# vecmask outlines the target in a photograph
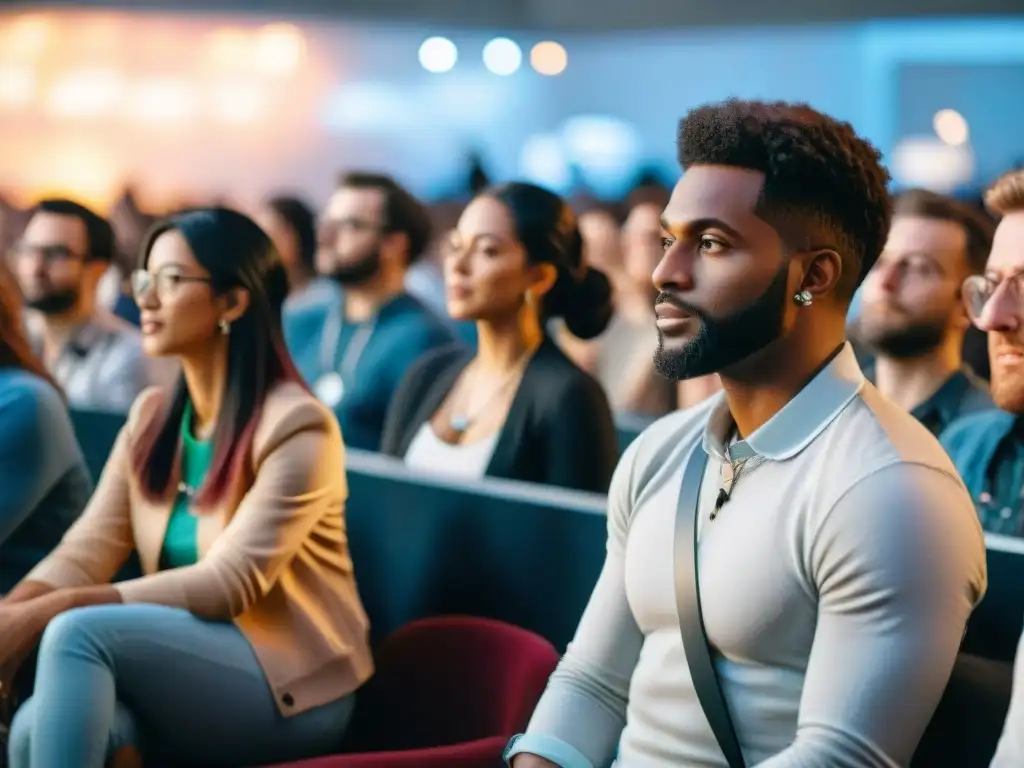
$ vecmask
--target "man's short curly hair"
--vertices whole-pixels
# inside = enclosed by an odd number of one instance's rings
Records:
[[[723,165],[762,172],[765,178],[757,212],[777,229],[787,247],[797,251],[829,246],[838,252],[844,264],[838,292],[850,299],[883,250],[891,219],[891,202],[887,187],[890,178],[877,149],[856,134],[850,124],[833,119],[804,104],[732,100],[703,106],[690,111],[680,122],[678,133],[678,159],[684,171],[694,165]]]

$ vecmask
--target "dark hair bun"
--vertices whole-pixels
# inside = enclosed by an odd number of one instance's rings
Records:
[[[614,309],[612,286],[606,275],[601,271],[591,268],[585,268],[582,276],[578,278],[567,271],[560,270],[558,279],[545,301],[545,307],[549,316],[561,317],[572,335],[583,340],[595,338],[605,330],[613,317]]]
[[[561,317],[572,334],[581,339],[591,339],[603,332],[613,315],[612,288],[608,278],[601,272],[587,267],[584,256],[584,243],[572,210],[563,198],[544,188],[529,183],[509,182],[486,193],[506,206],[514,222],[516,233],[532,264],[552,264],[557,269],[557,279],[543,300],[544,318]]]

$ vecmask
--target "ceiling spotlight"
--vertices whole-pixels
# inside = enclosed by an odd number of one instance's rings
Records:
[[[433,73],[442,73],[450,71],[455,66],[458,56],[457,46],[450,40],[443,37],[431,37],[424,41],[419,48],[419,60],[424,69]]]
[[[500,37],[492,40],[486,44],[483,50],[483,60],[486,67],[494,74],[501,76],[511,75],[518,70],[522,62],[522,53],[518,45],[510,39]]]

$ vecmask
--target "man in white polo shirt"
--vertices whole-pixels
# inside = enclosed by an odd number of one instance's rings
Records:
[[[656,362],[663,375],[680,380],[718,372],[725,390],[703,405],[662,418],[642,434],[624,454],[609,493],[607,560],[574,639],[538,705],[526,734],[513,740],[506,754],[515,768],[568,768],[718,766],[777,768],[906,767],[947,683],[968,617],[985,592],[985,543],[969,496],[938,442],[914,418],[886,400],[865,380],[844,337],[849,300],[883,248],[890,218],[886,175],[876,150],[843,124],[802,105],[730,101],[694,110],[679,125],[679,156],[684,172],[663,215],[664,256],[654,274],[659,345]],[[708,679],[681,637],[680,553],[692,546],[694,515],[707,667],[724,703],[737,749],[722,747],[705,706]],[[691,612],[683,628],[690,650],[700,629]],[[688,496],[698,500],[688,529],[680,525]]]

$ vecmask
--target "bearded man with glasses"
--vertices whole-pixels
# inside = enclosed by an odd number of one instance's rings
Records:
[[[1012,536],[1024,536],[1024,414],[1024,169],[1005,174],[988,191],[985,198],[987,206],[1002,217],[997,227],[985,272],[964,281],[962,293],[968,316],[977,327],[988,334],[992,398],[1000,410],[969,415],[955,422],[943,433],[942,440],[974,499],[985,531]]]
[[[405,281],[409,268],[420,258],[431,240],[431,222],[425,206],[391,177],[373,173],[353,172],[343,175],[320,220],[316,258],[317,272],[336,282],[342,299],[305,313],[285,316],[285,338],[299,371],[318,398],[337,414],[347,447],[376,452],[380,448],[386,412],[393,395],[410,365],[421,355],[455,341],[445,322],[405,289]]]
[[[995,223],[984,214],[952,198],[921,189],[910,189],[899,196],[894,203],[893,221],[884,250],[862,284],[863,306],[857,329],[860,340],[876,354],[873,362],[864,368],[865,376],[873,381],[883,395],[912,414],[937,437],[954,421],[967,414],[993,408],[987,382],[977,377],[963,360],[964,339],[971,325],[961,297],[962,283],[968,276],[983,273],[990,252]]]
[[[71,408],[126,413],[139,393],[163,374],[162,368],[152,366],[143,355],[139,330],[97,305],[97,284],[112,262],[116,246],[110,222],[72,200],[50,199],[38,203],[23,235],[11,254],[14,271],[27,307],[26,325],[32,347],[64,392]]]

